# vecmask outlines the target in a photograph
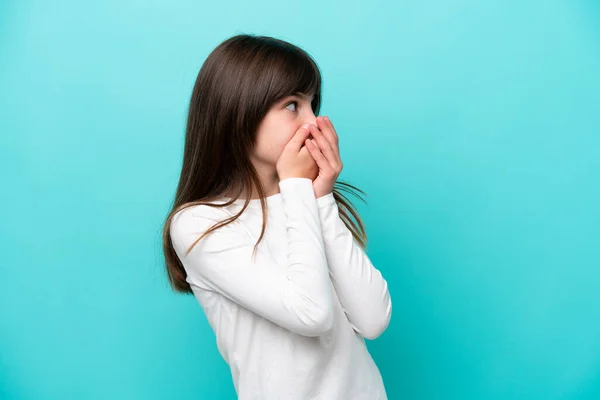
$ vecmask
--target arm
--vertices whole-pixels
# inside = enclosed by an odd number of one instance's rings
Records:
[[[338,207],[332,193],[330,193],[317,199],[330,275],[336,292],[349,320],[357,333],[368,339],[375,339],[385,330],[389,323],[391,316],[391,300],[387,283],[380,273],[373,265],[364,251],[356,241],[338,214]]]
[[[317,205],[310,178],[289,178],[279,182],[286,218],[287,238],[289,245],[287,265],[276,265],[273,259],[258,246],[256,257],[252,259],[255,242],[246,232],[242,223],[238,220],[216,230],[199,241],[189,253],[184,255],[190,245],[215,222],[223,219],[222,211],[206,205],[184,210],[172,220],[171,235],[174,246],[191,281],[204,289],[217,292],[255,313],[293,332],[307,336],[318,336],[331,329],[333,322],[333,311],[332,294]]]

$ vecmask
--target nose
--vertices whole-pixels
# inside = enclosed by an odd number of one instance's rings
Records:
[[[317,126],[316,117],[312,111],[313,110],[309,111],[308,111],[305,118],[304,119],[303,124],[308,123]]]

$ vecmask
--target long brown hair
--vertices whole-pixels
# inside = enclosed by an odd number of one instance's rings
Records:
[[[170,235],[170,225],[173,217],[178,211],[194,205],[227,206],[239,199],[242,193],[252,193],[254,187],[259,195],[263,216],[263,227],[255,248],[263,237],[267,221],[265,192],[250,158],[250,151],[254,145],[258,126],[272,105],[286,96],[301,93],[314,95],[311,106],[315,115],[319,113],[321,102],[321,74],[316,63],[307,52],[292,44],[272,37],[243,34],[231,37],[220,44],[211,52],[201,67],[193,88],[188,112],[182,168],[174,200],[162,230],[163,248],[168,276],[171,286],[177,292],[192,293],[183,266],[174,249]],[[353,195],[366,202],[357,192],[364,195],[363,191],[349,184],[338,180],[333,190],[333,195],[338,206],[340,217],[362,247],[366,248],[367,238],[364,225],[354,206],[344,193]],[[249,205],[248,197],[239,213],[214,225],[195,241],[187,251],[191,250],[195,244],[207,234],[236,220]],[[215,200],[221,199],[225,193],[236,193],[229,201],[219,204],[210,204]]]

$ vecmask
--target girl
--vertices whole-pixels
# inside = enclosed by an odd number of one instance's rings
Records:
[[[328,400],[387,399],[380,373],[366,347],[364,338],[376,339],[388,325],[391,314],[391,301],[386,282],[364,252],[366,238],[363,225],[355,209],[341,190],[352,193],[353,186],[335,182],[342,169],[336,130],[331,121],[318,115],[321,102],[321,75],[316,63],[306,52],[291,44],[271,37],[240,35],[227,39],[210,54],[200,70],[192,93],[187,122],[182,169],[173,206],[164,226],[163,243],[168,275],[174,290],[195,295],[215,333],[218,350],[230,367],[237,395],[241,399],[324,399]]]

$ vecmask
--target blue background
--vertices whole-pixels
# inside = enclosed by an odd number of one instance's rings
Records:
[[[368,345],[382,372],[391,399],[599,399],[600,390],[600,3],[595,0],[501,1],[413,1],[277,2],[118,1],[88,2],[74,1],[5,1],[0,4],[0,136],[1,154],[0,399],[233,399],[234,391],[228,369],[217,352],[214,336],[194,298],[174,295],[168,288],[162,264],[160,229],[175,190],[180,165],[187,104],[196,75],[208,53],[225,38],[241,32],[273,35],[301,46],[317,59],[324,76],[323,114],[331,117],[341,137],[342,178],[368,191],[368,206],[358,203],[370,234],[369,255],[388,280],[395,308],[389,330]]]

